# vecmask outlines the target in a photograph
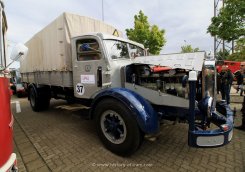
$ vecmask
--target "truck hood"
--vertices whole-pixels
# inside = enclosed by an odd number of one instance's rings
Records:
[[[176,68],[180,68],[190,70],[202,71],[202,67],[206,56],[205,52],[197,52],[193,53],[189,53],[173,54],[167,54],[155,56],[147,56],[137,57],[131,61],[133,62],[131,63],[140,64],[146,64],[158,66],[167,66],[174,69]]]
[[[122,60],[124,59],[121,60],[117,59],[119,60],[114,60],[109,63],[111,63],[111,67],[117,68],[121,68],[121,67],[129,65],[135,62],[133,61],[135,60],[129,59]]]

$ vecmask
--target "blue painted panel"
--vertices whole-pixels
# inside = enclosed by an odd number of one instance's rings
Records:
[[[212,116],[211,120],[214,120],[211,122],[217,123],[217,126],[220,127],[220,125],[225,124],[228,126],[228,130],[226,131],[224,131],[220,128],[212,130],[195,130],[193,131],[189,130],[188,137],[188,142],[189,146],[198,147],[216,147],[223,146],[229,143],[230,142],[229,137],[229,135],[232,131],[233,133],[233,113],[229,106],[225,103],[221,102],[217,102],[216,107],[218,112],[212,112]],[[224,140],[223,144],[219,145],[207,146],[201,146],[197,145],[197,138],[201,136],[210,138],[217,136],[224,136]]]
[[[131,90],[124,88],[110,88],[112,89],[107,89],[102,91],[102,92],[97,95],[92,104],[92,109],[97,103],[97,102],[106,97],[112,97],[118,100],[123,103],[126,107],[128,107],[137,121],[139,126],[143,132],[150,134],[151,133],[155,133],[159,131],[159,125],[158,116],[157,114],[149,102],[143,98],[143,97],[136,93]]]

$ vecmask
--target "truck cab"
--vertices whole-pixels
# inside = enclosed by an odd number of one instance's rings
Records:
[[[78,37],[73,38],[71,42],[72,46],[73,80],[73,85],[77,88],[74,88],[74,95],[79,98],[91,98],[95,96],[97,92],[104,88],[109,88],[122,87],[123,84],[121,78],[121,67],[131,64],[134,58],[138,56],[144,56],[145,52],[143,45],[138,43],[121,38],[106,34],[99,33],[97,34],[86,35]]]

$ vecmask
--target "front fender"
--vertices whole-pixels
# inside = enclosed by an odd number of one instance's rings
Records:
[[[159,131],[159,125],[158,118],[157,114],[149,102],[143,98],[143,97],[136,93],[128,89],[122,88],[112,88],[104,90],[97,95],[94,99],[91,106],[92,111],[90,112],[91,118],[93,114],[93,111],[98,103],[99,102],[106,98],[113,98],[118,100],[124,104],[127,108],[129,108],[132,113],[132,115],[136,120],[141,130],[145,133],[149,134],[153,134]]]

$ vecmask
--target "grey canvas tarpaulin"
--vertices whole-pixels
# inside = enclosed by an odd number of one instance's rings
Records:
[[[109,34],[113,34],[116,28],[101,21],[87,17],[68,13],[64,13],[61,15],[51,23],[39,32],[32,37],[26,44],[29,49],[27,56],[23,59],[20,60],[20,72],[25,73],[39,71],[72,71],[72,63],[70,42],[70,38],[83,35],[88,33],[97,32],[105,33]],[[119,31],[119,36],[122,36],[122,32]]]

